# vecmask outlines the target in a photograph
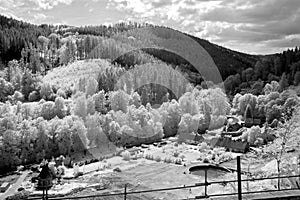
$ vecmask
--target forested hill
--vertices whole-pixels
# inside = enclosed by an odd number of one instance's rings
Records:
[[[31,42],[35,47],[39,35],[47,36],[56,29],[57,34],[64,35],[70,33],[78,33],[81,35],[94,35],[110,37],[112,34],[143,26],[151,26],[148,24],[144,24],[130,23],[132,24],[119,23],[112,26],[106,26],[102,25],[96,26],[74,27],[57,27],[46,25],[39,25],[39,26],[9,18],[0,15],[0,62],[6,63],[13,59],[20,59],[22,47],[23,48]],[[233,51],[214,44],[202,39],[189,35],[205,48],[207,52],[211,55],[216,64],[221,71],[223,77],[227,77],[228,75],[235,74],[249,67],[253,67],[258,59],[258,57]]]
[[[206,40],[195,37],[196,36],[188,35],[200,44],[210,55],[213,59],[215,63],[218,67],[223,77],[224,78],[229,77],[228,76],[233,74],[240,73],[244,70],[250,67],[254,67],[256,63],[259,59],[263,57],[263,56],[252,55],[239,52],[235,51],[229,49],[212,43]]]
[[[9,61],[13,59],[20,59],[22,50],[25,46],[31,44],[36,45],[38,36],[42,35],[47,37],[51,32],[54,27],[46,25],[41,25],[37,26],[29,23],[10,18],[0,15],[0,70],[3,66],[3,62],[5,64]]]
[[[186,34],[200,44],[211,56],[218,67],[224,79],[230,75],[240,73],[244,70],[250,67],[254,67],[256,63],[262,56],[251,55],[234,51],[212,43],[206,40],[187,34]],[[68,33],[68,32],[77,33],[84,35],[92,35],[105,36],[110,37],[114,33],[121,32],[140,27],[147,26],[153,26],[150,24],[144,24],[132,23],[128,24],[124,23],[119,23],[109,27],[103,25],[95,26],[74,27],[67,29],[59,30],[58,33],[62,35]],[[155,51],[147,51],[147,53],[151,54],[168,63],[178,65],[183,64],[187,64],[182,59],[178,58],[170,59],[170,54],[166,54],[166,52]],[[161,55],[167,55],[165,56],[159,56]]]
[[[19,61],[21,57],[25,59],[24,63],[31,63],[33,72],[41,68],[47,69],[61,65],[65,65],[75,60],[85,59],[83,55],[88,55],[89,47],[93,46],[93,42],[98,42],[103,39],[105,44],[109,48],[115,49],[114,45],[110,48],[110,44],[117,43],[114,36],[121,32],[136,28],[148,26],[152,27],[154,26],[149,24],[127,23],[120,23],[110,26],[101,25],[96,26],[73,27],[65,25],[56,26],[48,25],[35,25],[10,18],[0,15],[0,70],[7,66],[9,61],[15,59]],[[200,44],[210,55],[219,69],[225,84],[226,92],[233,95],[240,92],[260,93],[264,84],[274,80],[278,81],[282,80],[283,87],[290,85],[298,85],[300,82],[300,52],[299,48],[285,51],[281,53],[266,56],[260,55],[251,55],[231,50],[202,39],[188,35]],[[194,77],[195,81],[198,85],[199,74],[192,69],[193,67],[183,59],[170,53],[155,49],[143,50],[149,54],[165,62],[174,66],[183,66],[185,72]],[[128,66],[136,64],[128,62],[128,56],[123,60],[118,60],[121,65]],[[49,61],[45,58],[46,53],[53,56]],[[72,34],[75,38],[74,43],[72,41]],[[68,59],[61,59],[66,56],[67,55]],[[24,47],[28,47],[21,53]],[[72,54],[70,58],[68,52]],[[62,53],[67,54],[63,57]],[[40,57],[38,54],[44,54]],[[49,52],[50,48],[53,52]],[[74,58],[75,53],[77,58]],[[48,44],[48,46],[43,45]]]

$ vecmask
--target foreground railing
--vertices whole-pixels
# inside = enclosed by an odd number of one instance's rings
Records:
[[[237,180],[219,181],[212,181],[210,182],[206,179],[208,178],[207,174],[207,170],[205,170],[205,179],[203,183],[198,183],[191,185],[187,185],[176,187],[164,188],[147,190],[133,191],[127,191],[127,186],[125,183],[124,192],[104,194],[100,194],[81,196],[63,196],[49,197],[43,196],[45,197],[29,197],[28,200],[41,199],[53,200],[76,199],[104,199],[100,197],[120,197],[117,199],[123,199],[125,200],[131,195],[150,193],[170,191],[204,187],[204,194],[199,196],[195,196],[194,198],[185,198],[188,199],[202,199],[214,197],[219,197],[232,196],[237,195],[238,199],[242,200],[242,196],[248,194],[255,194],[273,192],[277,191],[281,191],[300,190],[299,185],[300,175],[277,176],[271,177],[259,178],[241,179],[241,174],[240,157],[237,157]],[[273,190],[258,190],[248,191],[242,192],[242,182],[251,182],[276,179],[279,180],[286,179],[290,179],[292,178],[298,178],[298,181],[295,181],[297,187],[283,188],[276,188]],[[208,186],[215,185],[225,185],[232,183],[237,183],[237,187],[233,188],[238,192],[230,193],[208,194]]]

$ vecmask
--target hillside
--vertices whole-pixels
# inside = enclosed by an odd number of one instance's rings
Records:
[[[56,29],[56,32],[62,35],[73,33],[74,35],[77,31],[81,35],[90,35],[110,37],[115,33],[117,33],[143,26],[151,26],[147,24],[142,25],[135,23],[130,24],[120,23],[116,24],[112,27],[102,26],[71,27],[63,26],[63,28],[46,25],[42,25],[38,26],[2,16],[0,16],[0,28],[1,26],[0,35],[0,61],[6,63],[13,59],[20,59],[22,47],[23,48],[30,43],[36,46],[37,44],[37,39],[39,35],[47,36]],[[254,66],[259,57],[238,52],[233,51],[209,42],[205,40],[189,35],[191,37],[199,43],[211,56],[221,72],[223,78],[233,74],[239,73],[246,68]],[[158,57],[162,60],[168,63],[173,64],[173,62],[163,57]],[[187,64],[181,61],[181,64]],[[9,44],[8,41],[12,41]],[[159,51],[156,55],[160,53]]]
[[[48,25],[41,25],[37,26],[29,23],[10,18],[0,15],[0,70],[1,68],[1,63],[5,64],[9,61],[13,59],[20,59],[22,49],[31,44],[35,45],[37,44],[38,36],[42,35],[47,37],[51,32],[53,27]]]
[[[200,44],[211,56],[215,63],[219,69],[223,78],[226,79],[229,75],[233,75],[237,73],[240,73],[244,70],[255,65],[258,60],[264,56],[252,55],[231,50],[221,46],[215,44],[203,39],[187,34],[186,34]],[[60,30],[58,32],[62,34],[69,32],[75,33],[78,32],[79,34],[86,35],[107,36],[109,37],[115,33],[118,33],[134,29],[140,27],[144,26],[148,26],[152,27],[153,26],[148,24],[144,25],[140,25],[135,23],[130,24],[120,23],[113,26],[114,27],[98,26],[72,27],[64,31]],[[173,64],[178,65],[183,64],[188,65],[187,61],[175,55],[169,52],[166,53],[156,49],[156,50],[150,49],[152,50],[146,50],[147,53],[152,55],[169,64]]]
[[[191,37],[201,45],[211,56],[218,67],[222,75],[223,79],[229,76],[229,75],[233,75],[237,73],[241,73],[244,70],[250,67],[254,67],[255,63],[263,56],[252,55],[239,52],[231,50],[226,48],[212,43],[206,40],[189,35]]]
[[[185,46],[184,35],[179,31],[173,31],[174,34],[170,34],[172,29],[167,27],[160,27],[147,24],[127,23],[118,23],[112,26],[108,26],[102,25],[96,26],[74,27],[66,25],[62,26],[40,25],[38,26],[1,16],[0,20],[0,24],[2,28],[0,32],[0,69],[7,66],[7,62],[13,59],[17,59],[22,66],[27,66],[34,74],[38,72],[45,75],[50,69],[69,64],[77,60],[93,59],[97,58],[104,59],[108,59],[128,69],[133,66],[149,62],[160,60],[180,70],[189,80],[193,84],[202,84],[203,79],[193,65],[183,58],[176,54],[170,51],[158,48],[156,44],[164,43],[167,44],[175,44],[182,50],[181,46]],[[233,97],[236,93],[246,93],[248,92],[256,94],[262,93],[262,89],[265,83],[269,83],[274,80],[279,82],[282,78],[282,87],[284,88],[290,85],[297,85],[300,81],[300,52],[298,48],[273,55],[252,55],[231,50],[208,41],[191,35],[185,34],[200,45],[212,58],[220,73],[226,89],[227,94],[229,94]],[[134,28],[149,27],[150,32],[144,33]],[[205,68],[209,69],[209,63],[202,60],[201,65]],[[185,57],[194,55],[193,51],[186,53]],[[131,52],[139,48],[141,52]],[[5,64],[1,68],[1,62]],[[150,48],[146,48],[150,43]]]

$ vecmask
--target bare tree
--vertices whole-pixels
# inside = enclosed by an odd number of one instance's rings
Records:
[[[284,155],[287,151],[287,149],[297,143],[296,140],[295,133],[296,135],[295,130],[300,127],[300,107],[294,107],[282,115],[282,123],[279,124],[278,131],[276,132],[277,136],[277,138],[274,142],[273,144],[269,145],[266,149],[266,153],[267,153],[276,160],[277,164],[278,182],[278,190],[280,190],[280,186],[281,166],[282,160]],[[292,116],[289,114],[293,112]]]

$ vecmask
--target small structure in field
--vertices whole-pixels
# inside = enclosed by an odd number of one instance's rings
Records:
[[[3,185],[0,186],[0,192],[4,193],[4,191],[5,193],[8,188],[9,188],[10,184],[9,182],[5,182],[1,184]]]

